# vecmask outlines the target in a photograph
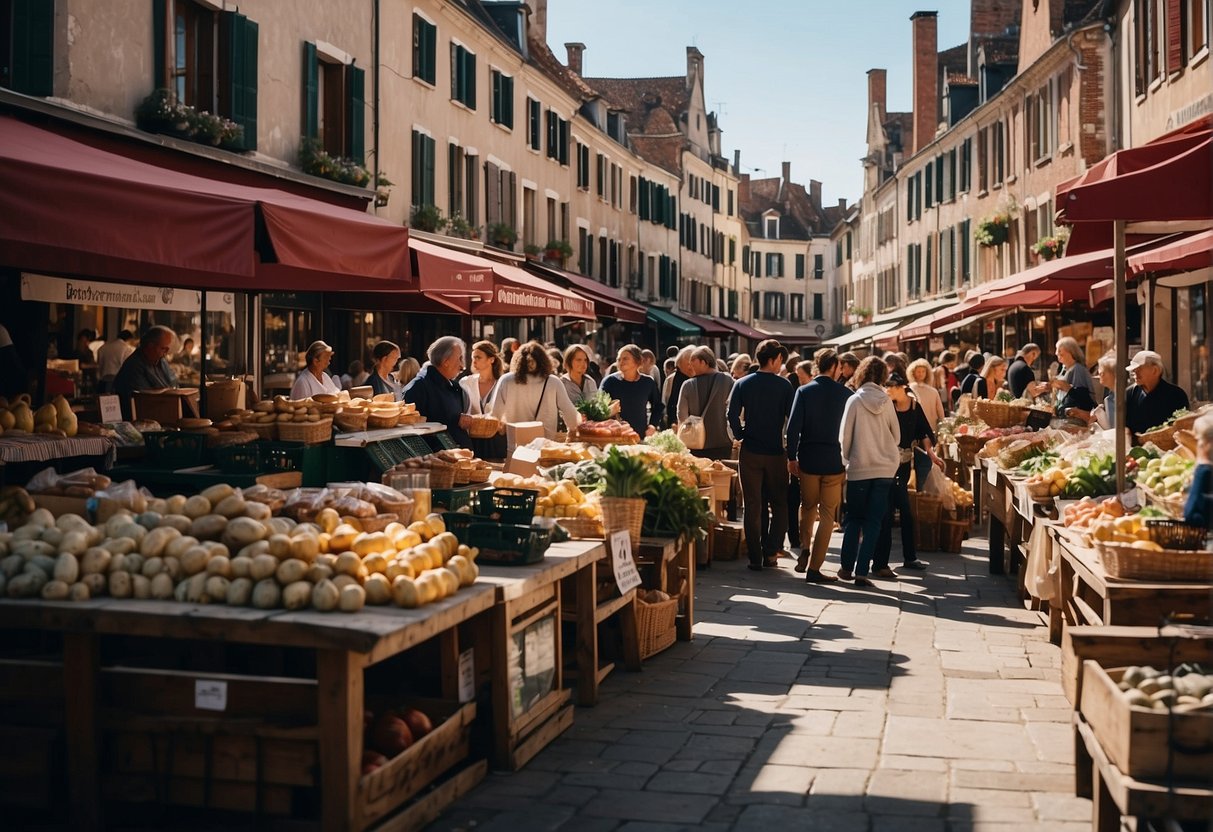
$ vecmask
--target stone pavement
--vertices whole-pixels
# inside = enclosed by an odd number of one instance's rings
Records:
[[[962,555],[934,554],[928,573],[908,572],[900,581],[877,580],[878,589],[806,585],[785,560],[777,571],[748,572],[743,561],[717,564],[698,575],[695,638],[647,661],[642,673],[616,672],[605,682],[598,706],[577,709],[574,726],[518,773],[494,773],[432,826],[431,830],[548,830],[662,832],[685,829],[847,832],[1066,832],[1090,829],[1090,802],[1073,796],[1071,713],[1059,683],[1059,650],[1050,644],[1039,614],[1023,610],[1007,577],[989,576],[982,539],[971,539]]]

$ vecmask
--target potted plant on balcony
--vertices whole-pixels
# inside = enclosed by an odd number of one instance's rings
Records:
[[[426,204],[413,207],[409,222],[410,227],[427,232],[438,232],[447,225],[447,221],[442,217],[441,210],[432,204]]]
[[[460,212],[456,211],[451,214],[446,223],[446,234],[449,236],[464,239],[475,239],[478,233],[477,229],[474,227],[463,218]]]
[[[306,173],[357,187],[365,187],[371,182],[371,175],[363,166],[350,159],[329,154],[317,139],[305,136],[300,143],[299,160],[300,166]]]
[[[566,241],[562,239],[554,239],[547,242],[544,248],[545,259],[556,265],[563,266],[566,260],[572,256],[573,250],[571,245]]]
[[[517,231],[507,223],[500,222],[488,225],[487,234],[488,242],[492,245],[501,248],[512,250],[517,240]]]
[[[1068,239],[1068,233],[1064,230],[1052,236],[1043,238],[1035,243],[1032,247],[1034,252],[1044,261],[1048,261],[1063,255],[1065,246]]]
[[[1004,209],[986,217],[979,221],[974,232],[974,240],[983,247],[995,247],[1004,243],[1008,240],[1010,223],[1014,216],[1012,210]]]
[[[524,254],[526,255],[526,259],[531,260],[538,260],[543,250],[541,247],[535,244],[525,244],[523,250]]]

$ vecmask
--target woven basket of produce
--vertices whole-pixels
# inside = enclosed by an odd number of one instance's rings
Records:
[[[985,444],[986,440],[981,439],[975,435],[968,434],[964,435],[959,435],[955,437],[958,448],[958,455],[960,463],[965,467],[971,467],[975,462],[977,454]]]
[[[364,410],[356,410],[344,409],[334,416],[334,423],[342,432],[348,432],[365,431],[368,426],[369,414]]]
[[[468,483],[472,484],[487,483],[492,472],[492,467],[486,464],[473,466],[468,473]]]
[[[241,431],[246,430],[255,434],[260,440],[273,440],[277,438],[277,422],[259,422],[245,421],[240,424]]]
[[[637,630],[640,643],[641,658],[647,658],[673,645],[676,640],[676,620],[679,601],[677,597],[652,603],[642,599],[638,593],[636,600]]]
[[[374,409],[369,412],[367,423],[368,428],[373,430],[378,429],[389,429],[397,426],[400,419],[400,414],[398,410],[384,409]]]
[[[307,444],[317,444],[325,442],[331,437],[333,421],[331,418],[325,418],[315,422],[277,422],[278,436],[282,441],[300,442]]]
[[[1113,578],[1164,581],[1178,581],[1207,582],[1213,579],[1213,553],[1205,551],[1192,551],[1164,549],[1154,544],[1154,548],[1142,548],[1138,545],[1095,541],[1096,549],[1108,575]]]
[[[556,518],[556,523],[566,531],[571,539],[603,539],[605,535],[602,520],[598,518],[572,517]]]
[[[1192,525],[1178,519],[1148,519],[1145,524],[1151,540],[1166,549],[1189,551],[1200,550],[1204,548],[1208,532],[1204,526]]]
[[[1172,426],[1167,426],[1155,430],[1139,434],[1141,444],[1154,443],[1161,451],[1167,451],[1175,449],[1178,443],[1175,437],[1175,428]]]
[[[454,464],[436,462],[430,466],[430,483],[431,489],[450,489],[455,485],[456,467]]]
[[[471,422],[467,430],[468,435],[473,438],[484,439],[488,439],[494,437],[500,431],[501,421],[494,417],[487,415],[473,414],[471,417]]]
[[[981,399],[974,399],[971,404],[971,411],[973,416],[987,423],[990,427],[1001,428],[1022,425],[1026,419],[1028,411],[1027,407],[1012,405],[1005,402]]]
[[[608,534],[615,531],[625,530],[629,532],[633,552],[639,552],[640,541],[646,503],[645,498],[609,497],[602,497],[601,504],[604,528]]]

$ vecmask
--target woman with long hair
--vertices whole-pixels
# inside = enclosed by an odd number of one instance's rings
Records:
[[[591,357],[586,347],[581,344],[574,344],[565,349],[563,356],[564,374],[560,377],[570,398],[574,405],[598,393],[598,386],[594,379],[589,373]]]
[[[397,374],[397,380],[401,384],[402,388],[408,385],[417,375],[420,372],[421,366],[417,359],[410,356],[402,359]]]
[[[984,363],[980,372],[980,378],[975,383],[973,393],[975,398],[995,399],[1005,380],[1008,367],[1006,360],[998,356],[993,356]]]
[[[1094,381],[1086,367],[1081,361],[1085,356],[1076,339],[1067,336],[1057,340],[1055,351],[1063,370],[1051,383],[1053,388],[1061,393],[1056,405],[1056,413],[1061,416],[1066,416],[1071,409],[1089,412],[1096,408],[1093,396]]]
[[[507,423],[542,421],[546,438],[554,439],[558,430],[557,413],[571,430],[577,425],[579,415],[572,403],[562,381],[554,375],[551,358],[544,346],[538,342],[532,341],[521,346],[514,354],[509,372],[501,376],[489,406],[489,413]],[[506,454],[512,454],[515,447],[509,446]]]
[[[471,373],[460,380],[460,385],[466,394],[468,405],[466,412],[471,415],[479,415],[487,413],[487,408],[503,374],[503,363],[497,348],[491,341],[483,340],[473,344],[471,356]],[[482,459],[500,460],[505,458],[506,450],[505,435],[499,434],[487,439],[472,437],[472,450]]]
[[[916,555],[914,518],[909,503],[908,492],[909,478],[914,466],[914,448],[916,444],[928,454],[932,463],[943,467],[933,451],[935,435],[921,406],[911,394],[908,380],[902,374],[894,372],[890,375],[884,386],[893,405],[900,432],[898,445],[899,465],[889,493],[889,498],[874,558],[872,574],[878,577],[895,578],[896,574],[889,566],[892,541],[892,520],[894,509],[899,512],[904,568],[923,570],[928,566]]]
[[[932,368],[926,359],[917,359],[909,364],[907,375],[910,389],[917,400],[932,430],[936,428],[938,421],[946,416],[939,391],[932,382],[933,374]]]
[[[393,375],[396,365],[400,358],[401,352],[399,347],[394,343],[386,340],[376,343],[372,350],[372,365],[370,374],[367,381],[376,395],[385,394],[391,394],[394,401],[401,401],[403,394],[403,386],[397,382]]]

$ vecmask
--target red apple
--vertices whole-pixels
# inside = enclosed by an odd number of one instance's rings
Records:
[[[415,708],[408,708],[401,714],[402,718],[409,728],[414,739],[418,740],[427,735],[433,728],[431,721],[427,715]]]
[[[388,757],[392,757],[402,752],[412,744],[414,739],[407,723],[394,713],[389,711],[384,713],[376,719],[371,731],[371,743],[373,747]]]
[[[368,749],[363,752],[361,770],[363,775],[369,774],[381,767],[388,762],[387,757],[371,749]]]

